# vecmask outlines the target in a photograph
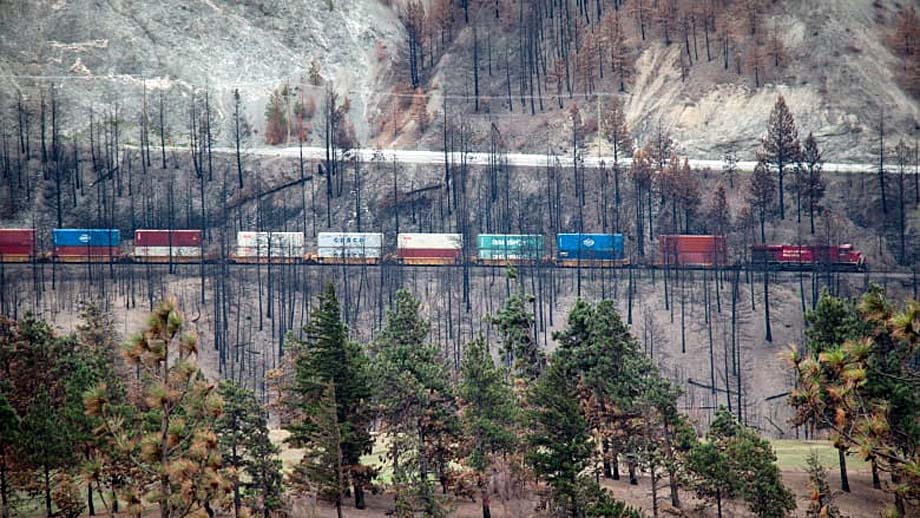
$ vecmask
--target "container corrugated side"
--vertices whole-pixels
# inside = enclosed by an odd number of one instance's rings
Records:
[[[148,229],[135,230],[135,246],[150,247],[195,247],[201,245],[201,230],[170,230]]]
[[[120,245],[120,231],[117,229],[53,229],[52,233],[53,243],[54,246],[68,247],[79,246],[102,247],[116,247]]]
[[[397,237],[397,243],[398,249],[433,249],[456,250],[462,249],[462,235],[453,233],[400,233]]]
[[[34,253],[35,241],[35,233],[33,229],[0,229],[0,255],[30,256]]]
[[[323,258],[381,258],[381,248],[377,247],[322,247],[317,249],[317,256]]]
[[[570,233],[557,234],[557,254],[560,259],[579,259],[612,260],[622,259],[624,255],[624,242],[622,234]]]
[[[201,257],[201,248],[198,246],[175,246],[171,247],[167,246],[135,246],[134,251],[134,255],[138,257]]]
[[[237,243],[236,256],[241,257],[276,257],[291,258],[302,257],[304,253],[304,234],[297,232],[262,232],[242,231],[237,233]]]
[[[317,236],[317,248],[348,248],[352,249],[369,248],[375,248],[380,249],[383,245],[383,233],[337,232],[320,232]]]
[[[478,234],[477,241],[478,258],[483,259],[541,259],[543,251],[543,235],[537,234]]]

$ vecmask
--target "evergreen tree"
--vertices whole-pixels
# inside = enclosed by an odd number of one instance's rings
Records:
[[[590,466],[593,450],[589,425],[581,411],[581,406],[577,396],[578,384],[569,367],[557,353],[540,377],[536,380],[529,397],[530,408],[527,423],[530,432],[527,439],[529,447],[528,460],[538,478],[548,483],[552,490],[552,498],[555,515],[570,517],[584,516],[585,503],[583,499],[584,488],[592,484],[593,480],[583,472]]]
[[[329,403],[328,384],[334,385],[337,420],[343,460],[347,476],[351,479],[357,508],[364,508],[364,486],[367,482],[364,468],[361,464],[361,456],[370,452],[372,444],[370,433],[372,384],[368,361],[360,345],[347,337],[347,329],[341,319],[340,308],[333,285],[329,283],[321,295],[318,306],[305,330],[305,342],[290,344],[296,354],[293,393],[290,403],[298,417],[286,427],[292,433],[288,440],[291,444],[309,449],[324,446],[311,444],[310,439],[316,433],[309,417]]]
[[[807,458],[807,471],[809,475],[809,480],[808,484],[811,491],[810,499],[811,501],[805,515],[809,518],[841,518],[842,514],[834,503],[834,495],[830,488],[827,478],[826,468],[822,465],[816,451],[811,451]]]
[[[822,176],[823,158],[818,147],[817,141],[811,132],[804,142],[802,153],[802,162],[801,185],[797,186],[798,195],[803,196],[806,200],[809,217],[811,234],[815,234],[815,213],[821,210],[821,204],[825,191],[825,183]]]
[[[221,468],[221,457],[213,422],[221,415],[222,402],[214,386],[206,381],[196,365],[197,339],[193,334],[184,330],[184,320],[174,300],[168,299],[157,306],[143,329],[128,340],[123,347],[123,354],[128,364],[138,370],[142,384],[141,393],[132,399],[130,412],[123,411],[114,401],[108,385],[101,383],[83,395],[87,415],[102,420],[101,431],[122,454],[109,460],[128,459],[129,465],[122,468],[129,472],[122,495],[129,505],[127,511],[132,514],[141,514],[148,503],[158,505],[160,518],[178,518],[202,511],[213,514],[215,507],[221,507],[232,489]]]
[[[775,183],[772,175],[767,167],[765,160],[763,156],[759,156],[751,178],[748,196],[748,201],[751,207],[757,214],[760,224],[760,229],[761,243],[765,243],[765,223],[767,219],[772,213],[772,207],[775,197]]]
[[[786,104],[784,97],[780,94],[771,112],[768,123],[767,134],[762,141],[762,148],[766,159],[776,171],[778,178],[779,193],[777,200],[779,208],[780,219],[785,219],[784,196],[784,175],[786,167],[793,166],[799,159],[801,150],[796,126],[793,115]]]
[[[457,430],[455,404],[446,370],[440,358],[438,349],[426,342],[431,324],[422,317],[419,301],[412,296],[408,290],[400,289],[396,294],[394,305],[387,313],[387,322],[374,343],[377,406],[383,430],[390,442],[390,460],[393,464],[397,515],[408,516],[421,513],[427,516],[443,516],[445,512],[431,487],[432,464],[447,465],[446,459],[432,459],[429,455],[439,443],[443,445],[450,444],[442,435]]]
[[[469,443],[466,461],[468,466],[476,472],[481,496],[483,518],[491,518],[490,491],[488,476],[493,460],[493,456],[513,451],[516,442],[515,427],[517,411],[513,392],[502,369],[495,366],[484,339],[480,335],[468,345],[465,357],[461,367],[461,380],[458,390],[458,395],[462,403],[461,411],[463,427]]]
[[[522,291],[518,291],[507,298],[503,306],[496,315],[491,317],[490,322],[497,327],[502,339],[501,354],[506,366],[511,367],[516,375],[529,382],[537,378],[545,365],[545,358],[534,337],[534,314],[527,309],[527,305],[533,301],[532,295],[526,294]],[[516,279],[516,272],[510,268],[508,275],[510,280]]]
[[[0,382],[0,518],[10,518],[11,513],[9,472],[12,461],[13,448],[19,431],[19,417],[14,409],[7,399],[6,393],[9,389],[6,383]]]
[[[224,402],[223,412],[215,426],[218,433],[219,443],[225,466],[231,470],[234,517],[240,517],[244,504],[253,513],[267,518],[282,505],[282,464],[280,458],[280,448],[273,444],[269,437],[266,412],[252,391],[241,387],[231,380],[222,380],[219,386],[219,392]]]
[[[305,450],[304,456],[294,470],[291,479],[295,486],[315,488],[319,496],[333,502],[338,518],[342,518],[342,505],[343,495],[348,485],[343,449],[343,423],[339,422],[338,413],[339,402],[336,397],[336,385],[333,381],[318,382],[323,388],[321,395],[311,403],[310,413],[306,415],[299,435],[304,443],[309,445]]]
[[[846,341],[857,339],[864,334],[865,328],[853,303],[830,295],[825,288],[822,293],[814,310],[807,311],[805,317],[807,327],[805,332],[806,340],[804,354],[817,364],[819,356],[841,347]],[[797,425],[807,425],[811,431],[831,429],[834,445],[838,452],[839,465],[841,477],[841,490],[849,492],[849,485],[846,467],[846,458],[847,442],[844,436],[833,431],[828,423],[835,421],[834,406],[828,403],[833,396],[824,390],[806,393],[794,389],[790,397],[790,403],[797,412],[792,422]],[[819,409],[823,410],[820,415],[813,413]],[[833,374],[825,371],[825,375]],[[816,397],[820,402],[815,401]]]
[[[762,518],[783,518],[796,507],[794,496],[782,484],[774,453],[768,441],[759,437],[755,431],[739,423],[734,416],[723,407],[720,407],[710,427],[708,440],[717,447],[728,461],[726,468],[731,477],[738,482],[737,492],[746,501],[751,512]]]
[[[688,458],[688,470],[690,485],[698,497],[706,501],[714,501],[717,508],[717,516],[721,518],[723,514],[722,503],[724,499],[730,499],[736,496],[740,482],[729,469],[729,460],[726,455],[715,443],[708,441],[699,441],[690,451]]]
[[[900,515],[906,515],[908,506],[920,500],[920,479],[916,468],[920,463],[920,431],[916,425],[920,416],[920,378],[916,373],[916,361],[920,340],[916,325],[920,315],[920,303],[913,301],[900,310],[889,302],[880,288],[872,287],[863,297],[858,307],[861,320],[866,327],[865,336],[827,350],[817,356],[792,354],[792,361],[799,384],[791,396],[799,411],[820,420],[834,433],[857,446],[861,458],[872,461],[877,470],[891,473],[891,484],[888,488],[895,496],[895,504]]]

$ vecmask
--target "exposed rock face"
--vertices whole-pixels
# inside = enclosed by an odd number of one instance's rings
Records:
[[[33,96],[36,82],[55,82],[65,102],[67,120],[77,126],[93,104],[98,108],[117,102],[130,112],[136,112],[145,79],[148,93],[169,89],[176,127],[184,127],[182,98],[191,90],[209,88],[219,116],[228,114],[232,90],[239,87],[252,123],[261,124],[263,106],[272,89],[288,81],[298,85],[308,74],[314,59],[323,77],[334,81],[338,89],[352,91],[353,113],[362,114],[374,99],[365,92],[378,89],[377,78],[386,77],[390,56],[376,47],[394,47],[393,40],[401,41],[399,23],[393,11],[374,0],[312,0],[279,2],[272,0],[163,0],[149,3],[121,0],[32,0],[0,3],[0,93],[15,95],[16,89]]]

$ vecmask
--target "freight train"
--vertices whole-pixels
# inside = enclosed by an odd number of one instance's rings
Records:
[[[464,264],[463,235],[454,233],[401,233],[397,235],[395,253],[385,253],[384,234],[368,232],[319,232],[314,250],[308,249],[304,233],[299,232],[242,231],[237,233],[235,246],[227,259],[231,262],[247,264],[397,264],[434,266]],[[0,229],[0,262],[83,262],[194,263],[215,261],[219,258],[205,253],[201,230],[135,230],[132,248],[124,246],[119,229],[53,229],[51,251],[39,251],[34,229]],[[548,265],[563,267],[625,267],[630,265],[623,234],[591,233],[561,233],[556,235],[555,257],[546,256],[543,234],[479,234],[476,238],[476,255],[469,258],[467,263],[498,266],[512,264]],[[866,266],[862,253],[848,244],[830,246],[756,245],[750,249],[750,265],[755,268],[804,270],[820,267],[836,270],[862,270]],[[726,238],[720,235],[659,235],[657,258],[643,266],[662,268],[717,268],[739,265],[730,262]]]

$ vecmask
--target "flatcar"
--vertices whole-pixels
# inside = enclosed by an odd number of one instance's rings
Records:
[[[621,267],[629,264],[629,260],[625,255],[623,234],[573,233],[558,233],[556,237],[557,250],[555,264],[564,267],[577,267],[581,266],[598,267]]]
[[[751,247],[751,266],[764,265],[774,269],[783,269],[794,270],[811,269],[822,266],[837,270],[846,270],[859,271],[865,269],[865,260],[861,251],[854,249],[852,244],[830,245],[806,245],[773,244],[769,245],[755,245]]]
[[[659,235],[659,242],[656,266],[661,267],[679,267],[710,268],[726,266],[728,262],[726,239],[724,235]]]
[[[61,262],[119,262],[123,256],[120,248],[121,242],[121,235],[118,229],[68,229],[52,229],[52,237],[53,249],[52,256],[54,261]]]

